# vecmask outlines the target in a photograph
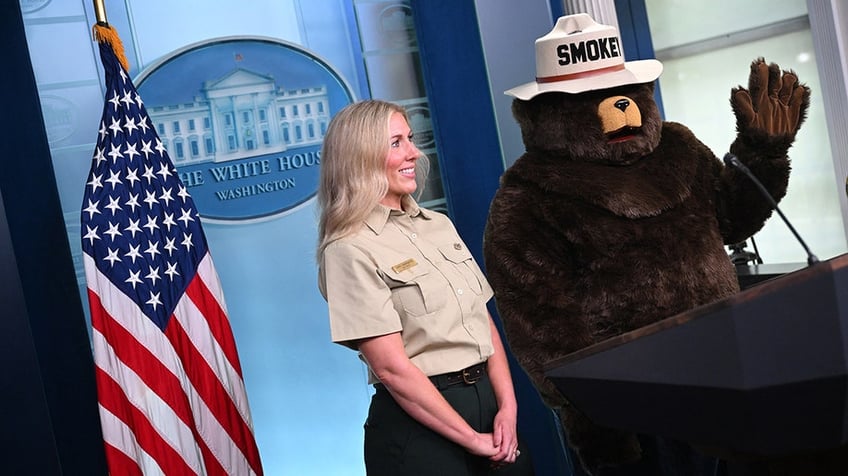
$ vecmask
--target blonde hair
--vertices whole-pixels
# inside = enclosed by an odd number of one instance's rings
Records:
[[[379,100],[364,100],[349,105],[340,110],[331,120],[323,141],[317,198],[320,211],[317,254],[319,258],[329,243],[355,232],[388,191],[385,163],[390,145],[389,125],[392,113],[400,113],[409,122],[405,109],[401,105]],[[423,189],[422,184],[429,167],[426,156],[422,155],[416,163],[416,178],[421,171],[418,193]]]

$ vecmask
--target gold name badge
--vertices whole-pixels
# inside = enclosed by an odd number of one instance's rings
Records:
[[[400,273],[413,267],[417,265],[417,262],[411,258],[392,266],[392,270],[397,273]]]

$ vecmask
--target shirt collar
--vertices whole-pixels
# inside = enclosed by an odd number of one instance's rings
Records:
[[[399,210],[390,208],[378,203],[372,210],[370,214],[365,220],[365,224],[376,234],[380,234],[391,216],[408,215],[412,218],[419,217],[430,220],[429,212],[425,209],[420,207],[411,196],[407,195],[402,198],[403,210]]]

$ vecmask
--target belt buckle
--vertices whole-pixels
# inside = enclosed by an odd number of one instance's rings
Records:
[[[478,373],[476,376],[471,374],[467,369],[463,369],[462,372],[463,383],[470,385],[474,384],[480,380],[481,373]]]

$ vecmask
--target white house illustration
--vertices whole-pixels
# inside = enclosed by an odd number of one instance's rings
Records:
[[[326,85],[290,90],[278,88],[273,77],[238,68],[219,79],[204,82],[194,102],[147,108],[150,118],[168,152],[175,163],[221,162],[255,156],[282,152],[290,148],[316,144],[322,142],[330,117]]]

